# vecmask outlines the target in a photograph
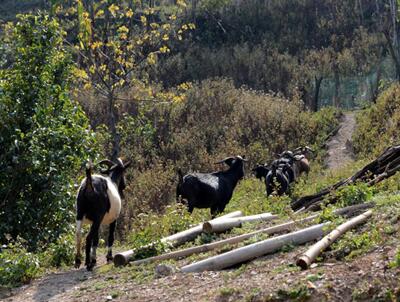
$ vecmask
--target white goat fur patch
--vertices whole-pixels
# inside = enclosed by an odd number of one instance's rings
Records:
[[[92,179],[95,178],[101,178],[107,181],[107,193],[109,198],[110,204],[110,209],[105,215],[101,223],[103,225],[107,225],[115,221],[118,217],[120,213],[121,209],[121,199],[116,186],[111,180],[109,177],[105,177],[101,175],[96,174],[92,175]],[[85,217],[84,216],[83,223],[91,223],[93,222]],[[82,181],[81,186],[85,182],[86,178]]]

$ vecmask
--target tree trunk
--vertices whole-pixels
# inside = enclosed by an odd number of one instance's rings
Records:
[[[386,31],[384,31],[384,35],[386,39],[386,43],[389,50],[389,52],[395,64],[396,72],[396,78],[399,82],[400,80],[400,64],[398,55],[396,50],[392,44],[392,42],[389,33]]]
[[[333,105],[334,107],[339,108],[340,106],[339,94],[340,84],[340,79],[339,70],[337,62],[335,62],[333,66],[334,78],[334,90]]]
[[[377,97],[378,99],[379,91],[379,86],[381,77],[382,69],[382,64],[380,59],[378,65],[377,70],[376,79],[374,87],[372,88],[372,92],[371,101],[372,103],[376,103]]]
[[[117,161],[115,160],[119,157],[120,151],[120,136],[117,130],[117,113],[118,115],[114,102],[115,104],[115,99],[113,94],[110,94],[108,98],[109,106],[109,129],[111,136],[111,152],[110,157],[112,161]]]
[[[318,111],[319,98],[320,90],[321,85],[323,78],[322,76],[319,77],[315,76],[315,92],[314,97],[313,99],[310,107],[311,111],[316,112]]]
[[[295,264],[299,266],[303,269],[307,269],[315,260],[320,254],[324,250],[334,242],[338,238],[346,232],[352,228],[360,224],[365,222],[372,214],[372,210],[370,210],[358,216],[357,216],[342,224],[314,245],[298,258]]]

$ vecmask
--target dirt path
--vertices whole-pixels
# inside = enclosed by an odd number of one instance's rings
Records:
[[[340,123],[340,128],[336,135],[331,138],[327,143],[328,151],[328,158],[326,162],[328,169],[337,169],[341,167],[354,160],[354,155],[351,142],[352,135],[355,129],[356,123],[355,116],[355,112],[346,112],[342,117]]]

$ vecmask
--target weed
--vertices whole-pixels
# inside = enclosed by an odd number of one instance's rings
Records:
[[[307,286],[305,285],[297,285],[288,290],[284,289],[280,289],[278,290],[276,295],[274,295],[265,301],[299,301],[299,302],[306,301],[311,297],[311,293]]]

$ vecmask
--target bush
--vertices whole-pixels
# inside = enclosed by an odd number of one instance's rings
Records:
[[[4,242],[7,233],[13,238],[22,237],[27,240],[27,247],[32,250],[58,239],[69,227],[68,222],[73,221],[75,190],[73,186],[77,172],[88,157],[95,154],[94,150],[95,140],[92,132],[88,131],[88,121],[78,104],[70,99],[69,92],[71,61],[62,45],[63,37],[57,22],[46,16],[29,16],[21,16],[17,25],[8,28],[4,43],[12,49],[13,59],[12,67],[6,70],[0,70],[0,118],[1,122],[0,133],[0,198],[2,202],[0,212],[0,242]]]
[[[40,254],[41,258],[41,265],[47,267],[54,267],[69,266],[73,264],[75,255],[75,239],[71,232],[70,232],[63,235],[54,242],[50,244],[42,254]]]
[[[400,84],[394,84],[380,95],[376,103],[369,108],[359,113],[357,120],[358,127],[356,129],[353,135],[353,145],[356,152],[360,157],[365,156],[377,156],[385,150],[389,146],[400,143],[400,136],[398,130],[400,126]]]
[[[10,244],[0,251],[0,284],[4,286],[10,287],[17,286],[24,283],[28,283],[32,279],[38,275],[40,271],[39,268],[39,260],[38,256],[34,254],[29,252],[25,249],[20,241],[16,241],[18,242]]]
[[[302,103],[296,98],[290,101],[280,97],[245,89],[236,89],[231,80],[217,79],[195,84],[187,91],[184,101],[167,104],[163,103],[150,109],[142,106],[136,116],[126,117],[119,124],[123,154],[133,160],[134,169],[128,170],[127,181],[128,185],[119,231],[124,233],[133,227],[137,218],[140,213],[163,213],[166,206],[175,200],[175,192],[177,181],[177,169],[181,168],[184,173],[195,171],[207,172],[226,168],[213,163],[228,156],[245,155],[249,160],[245,168],[248,172],[257,162],[266,162],[274,159],[274,154],[306,144],[318,149],[324,144],[327,136],[338,124],[338,112],[331,108],[326,108],[315,114],[303,111]]]
[[[358,184],[349,185],[345,186],[339,190],[336,194],[337,200],[338,198],[338,203],[340,207],[344,207],[348,206],[362,203],[372,198],[373,194],[373,188],[369,187],[366,183],[356,183]]]

